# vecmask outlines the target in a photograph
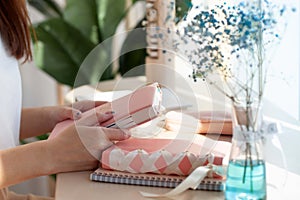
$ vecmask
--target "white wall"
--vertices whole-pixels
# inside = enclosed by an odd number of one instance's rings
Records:
[[[299,57],[300,53],[300,33],[299,29],[300,23],[300,2],[297,0],[290,1],[295,4],[297,8],[297,12],[292,14],[291,15],[288,20],[288,25],[283,40],[278,48],[276,53],[273,57],[269,72],[270,77],[267,84],[265,96],[268,100],[272,102],[293,117],[300,120],[300,61]]]
[[[56,105],[57,103],[56,82],[49,76],[35,66],[34,63],[29,63],[21,66],[20,68],[22,80],[23,96],[23,106],[26,107],[47,106],[52,105]]]

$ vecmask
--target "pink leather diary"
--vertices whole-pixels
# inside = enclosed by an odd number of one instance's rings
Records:
[[[165,129],[172,131],[176,131],[197,125],[196,130],[190,130],[201,134],[205,134],[209,133],[227,135],[232,135],[232,123],[231,116],[229,113],[222,111],[210,111],[190,112],[192,111],[179,112],[171,111],[166,114],[165,125]]]
[[[127,129],[131,128],[155,118],[160,114],[161,108],[162,93],[158,83],[153,83],[153,84],[142,87],[127,95],[108,103],[102,105],[94,109],[92,109],[84,113],[82,119],[94,115],[96,110],[104,113],[108,111],[114,111],[114,117],[111,119],[101,124],[101,126],[104,126],[108,128],[123,128]],[[50,139],[54,137],[58,134],[64,129],[75,122],[72,120],[66,120],[56,125],[56,126],[50,135]]]
[[[118,142],[103,152],[101,160],[101,167],[104,169],[128,172],[133,173],[149,173],[164,174],[187,175],[191,173],[196,168],[200,166],[207,165],[210,156],[213,160],[213,164],[218,165],[222,165],[223,159],[224,157],[229,155],[231,143],[227,142],[213,140],[201,135],[195,134],[193,141],[191,141],[180,139],[162,139],[154,138],[150,139],[142,138],[131,138],[127,140]]]

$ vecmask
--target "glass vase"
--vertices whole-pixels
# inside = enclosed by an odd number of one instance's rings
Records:
[[[233,135],[231,151],[227,171],[226,183],[225,200],[262,200],[266,199],[266,178],[265,161],[263,156],[261,135],[259,129],[261,122],[261,111],[260,106],[254,105],[243,106],[234,104],[233,109]]]

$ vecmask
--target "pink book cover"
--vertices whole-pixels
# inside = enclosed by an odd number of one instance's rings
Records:
[[[113,118],[101,124],[101,126],[115,128],[131,128],[155,118],[159,115],[161,103],[162,94],[159,86],[157,83],[153,83],[153,84],[142,87],[127,95],[108,103],[102,105],[94,109],[92,109],[84,113],[82,118],[88,117],[95,114],[96,110],[104,113],[108,111],[114,111],[114,115]],[[58,123],[53,130],[49,137],[49,139],[53,138],[63,130],[75,122],[72,120],[65,120],[65,121]]]
[[[194,141],[191,141],[180,139],[136,138],[131,138],[127,140],[118,142],[103,152],[101,160],[101,167],[105,169],[129,172],[134,173],[151,173],[166,174],[187,175],[197,167],[209,164],[208,163],[207,154],[213,154],[213,164],[222,166],[223,158],[230,153],[230,143],[222,141],[214,141],[203,136],[195,135]]]
[[[197,112],[193,111],[186,111],[182,113],[173,111],[166,114],[165,127],[168,130],[172,131],[176,131],[180,129],[182,125],[182,127],[188,126],[192,123],[194,124],[198,124],[197,130],[194,130],[198,133],[203,134],[211,133],[216,134],[228,135],[232,135],[232,121],[230,113],[222,111],[201,111]],[[183,115],[186,115],[192,117],[192,118],[187,121],[183,119]]]

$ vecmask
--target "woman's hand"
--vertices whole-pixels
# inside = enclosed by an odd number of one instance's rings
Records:
[[[90,127],[89,124],[95,124],[95,118],[83,118],[79,120],[78,119],[77,123],[65,129],[53,139],[47,141],[49,146],[50,154],[53,155],[49,161],[48,165],[51,166],[50,173],[56,173],[61,172],[72,171],[87,170],[96,168],[98,166],[102,151],[114,144],[113,141],[118,141],[130,138],[130,135],[128,131],[119,129],[105,128],[100,126],[96,126]],[[100,125],[102,121],[103,122],[113,117],[112,113],[97,113],[97,121]]]
[[[99,101],[90,101],[88,100],[84,101],[76,102],[76,103],[65,106],[47,107],[50,108],[49,113],[50,118],[52,122],[52,124],[56,125],[58,123],[65,120],[70,119],[77,120],[81,118],[82,114],[82,113],[106,103],[107,102]]]
[[[21,121],[20,138],[23,139],[40,135],[51,132],[57,123],[68,119],[72,119],[76,120],[81,118],[83,112],[106,103],[101,101],[80,101],[82,102],[77,102],[71,105],[65,106],[53,106],[49,107],[31,108],[24,108],[22,111]]]
[[[65,129],[59,134],[51,140],[45,140],[34,142],[5,150],[0,150],[0,188],[6,187],[34,177],[62,172],[73,171],[88,170],[97,168],[102,151],[112,145],[114,141],[124,140],[130,137],[127,130],[107,128],[94,125],[99,124],[113,117],[112,113],[101,113],[100,109],[95,109],[94,113],[86,117],[82,117],[73,124]],[[36,122],[45,121],[38,118],[34,119],[30,119]],[[33,116],[38,116],[36,112]]]

